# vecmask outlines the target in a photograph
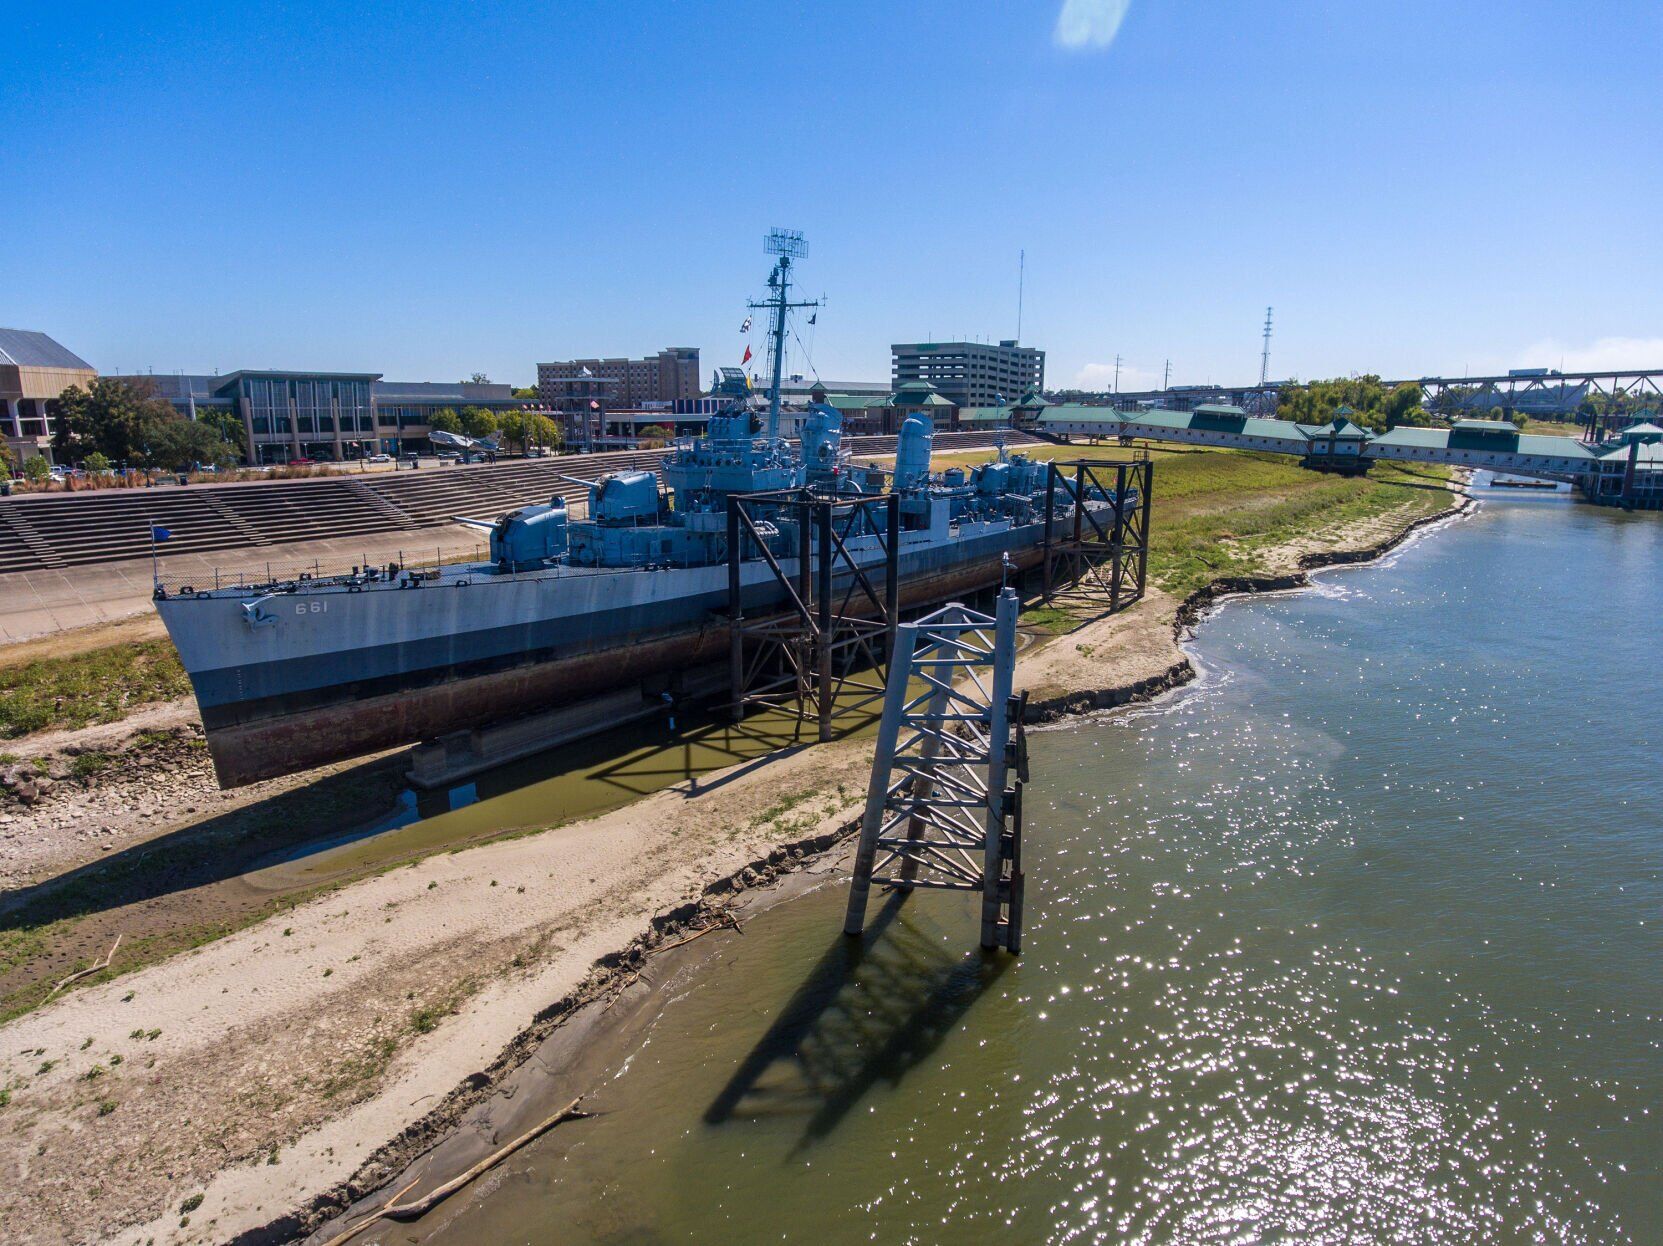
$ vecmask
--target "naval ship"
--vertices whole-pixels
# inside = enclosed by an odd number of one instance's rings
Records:
[[[724,661],[729,650],[727,512],[729,496],[805,488],[836,495],[898,494],[901,519],[898,554],[901,605],[927,605],[997,584],[1012,568],[1026,569],[1042,558],[1047,465],[1000,448],[996,460],[968,469],[931,470],[932,426],[921,414],[903,422],[892,469],[854,465],[842,445],[841,414],[825,404],[811,405],[796,444],[780,435],[780,387],[790,310],[789,286],[801,236],[775,231],[767,298],[751,306],[769,310],[772,384],[765,395],[735,394],[701,436],[676,439],[657,472],[631,469],[588,482],[587,514],[574,518],[560,496],[475,525],[489,530],[489,561],[433,568],[363,567],[352,574],[169,592],[158,583],[154,601],[192,682],[220,785],[233,787],[639,686],[645,697],[672,690],[679,675]],[[756,526],[776,565],[791,578],[813,551],[791,508],[782,506]],[[741,597],[747,616],[784,607],[784,588],[761,550],[747,546],[739,562]],[[876,567],[884,561],[883,537],[871,531],[845,541],[852,561]],[[1053,514],[1115,506],[1116,499],[1059,495]]]

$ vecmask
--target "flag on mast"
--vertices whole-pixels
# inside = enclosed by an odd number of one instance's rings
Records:
[[[752,357],[752,351],[749,345],[747,343],[741,362],[742,366],[748,363]]]
[[[752,326],[752,317],[747,315],[741,327],[741,333],[748,333]]]
[[[808,325],[815,325],[817,321],[817,312],[812,313],[807,322]]]

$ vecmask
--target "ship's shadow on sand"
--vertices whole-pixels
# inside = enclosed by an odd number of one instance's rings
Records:
[[[1009,956],[978,951],[955,952],[905,913],[906,895],[892,893],[859,939],[837,934],[812,970],[707,1109],[702,1119],[711,1126],[784,1114],[804,1117],[799,1149],[829,1135],[870,1090],[881,1083],[896,1084],[913,1069],[925,1063],[983,993],[994,986],[1012,962]]]

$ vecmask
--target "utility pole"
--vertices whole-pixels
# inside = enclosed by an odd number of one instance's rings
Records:
[[[1267,307],[1263,333],[1263,346],[1261,362],[1260,386],[1268,384],[1268,363],[1270,351],[1270,343],[1272,335],[1272,321],[1273,307]]]
[[[1113,393],[1118,394],[1118,384],[1122,361],[1122,358],[1118,353],[1115,359],[1115,368],[1113,386]]]
[[[1162,388],[1165,393],[1170,387],[1170,382],[1171,362],[1169,357],[1165,363]]]

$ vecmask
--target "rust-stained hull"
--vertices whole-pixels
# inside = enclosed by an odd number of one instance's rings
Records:
[[[556,708],[623,687],[727,660],[730,630],[722,617],[707,613],[705,623],[643,640],[619,636],[614,647],[477,674],[433,675],[422,686],[377,693],[239,722],[214,722],[206,715],[208,744],[220,785],[229,788],[311,769],[527,713]],[[998,556],[959,563],[902,581],[902,605],[908,608],[933,604],[999,584],[1003,573]],[[1008,551],[1018,570],[1037,565],[1042,555],[1036,546]]]

